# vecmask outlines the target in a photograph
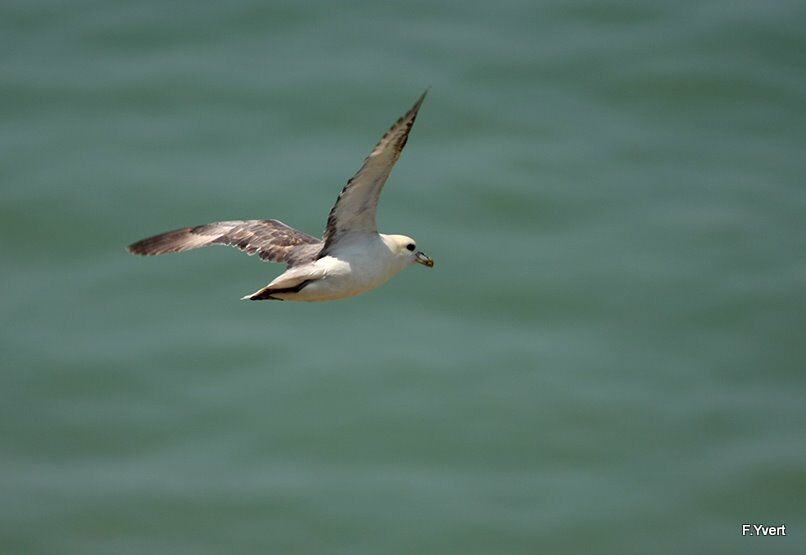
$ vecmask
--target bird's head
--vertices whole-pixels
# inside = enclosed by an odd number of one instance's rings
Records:
[[[385,244],[388,246],[392,253],[409,264],[418,263],[428,267],[434,267],[434,261],[417,248],[416,242],[412,238],[401,235],[381,235]]]

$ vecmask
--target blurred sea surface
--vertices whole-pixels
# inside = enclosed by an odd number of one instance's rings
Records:
[[[7,1],[0,5],[0,242],[3,254],[0,337],[0,553],[227,553],[803,553],[806,548],[806,255],[806,6],[803,2],[657,1],[346,2]],[[434,270],[412,267],[380,289],[348,301],[321,304],[240,302],[282,270],[224,247],[144,260],[125,253],[125,244],[160,231],[224,219],[275,218],[317,235],[340,189],[385,130],[430,85],[431,91],[381,201],[380,230],[411,235],[436,262]],[[787,538],[741,537],[741,523],[787,524]]]

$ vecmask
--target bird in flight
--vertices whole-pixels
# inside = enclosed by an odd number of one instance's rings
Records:
[[[423,93],[411,109],[394,124],[374,148],[358,171],[344,186],[329,214],[323,236],[321,240],[273,219],[224,221],[174,230],[141,240],[128,246],[130,252],[137,255],[156,255],[186,251],[211,245],[230,245],[250,255],[257,254],[262,260],[287,264],[287,270],[263,288],[242,299],[251,300],[327,301],[351,297],[377,288],[403,269],[415,263],[433,268],[433,260],[420,251],[412,238],[402,235],[389,235],[378,233],[376,223],[376,209],[382,189],[404,147],[426,93]]]

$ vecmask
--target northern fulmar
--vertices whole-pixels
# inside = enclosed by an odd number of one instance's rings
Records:
[[[377,144],[358,171],[344,186],[329,214],[323,236],[321,240],[273,219],[224,221],[166,232],[129,245],[128,250],[135,255],[156,255],[179,252],[212,245],[230,245],[250,255],[257,254],[262,260],[287,264],[287,270],[258,291],[242,298],[248,300],[327,301],[351,297],[377,288],[403,269],[415,263],[433,268],[433,260],[417,249],[416,243],[412,238],[402,235],[389,235],[378,233],[376,223],[376,209],[382,189],[404,147],[426,93],[423,93],[411,109],[395,123]]]

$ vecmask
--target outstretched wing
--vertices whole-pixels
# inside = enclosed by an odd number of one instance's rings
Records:
[[[428,91],[425,91],[410,110],[394,124],[375,147],[356,174],[352,177],[341,191],[337,200],[330,212],[324,234],[324,247],[319,256],[324,256],[341,234],[351,231],[376,232],[376,210],[381,191],[401,153],[421,105]]]
[[[295,229],[277,220],[248,220],[246,221],[227,221],[180,229],[150,237],[129,245],[128,249],[131,253],[139,255],[157,255],[184,251],[212,245],[226,245],[233,246],[251,255],[257,254],[261,259],[276,262],[283,262],[291,266],[314,259],[321,248],[322,242],[318,239]]]

